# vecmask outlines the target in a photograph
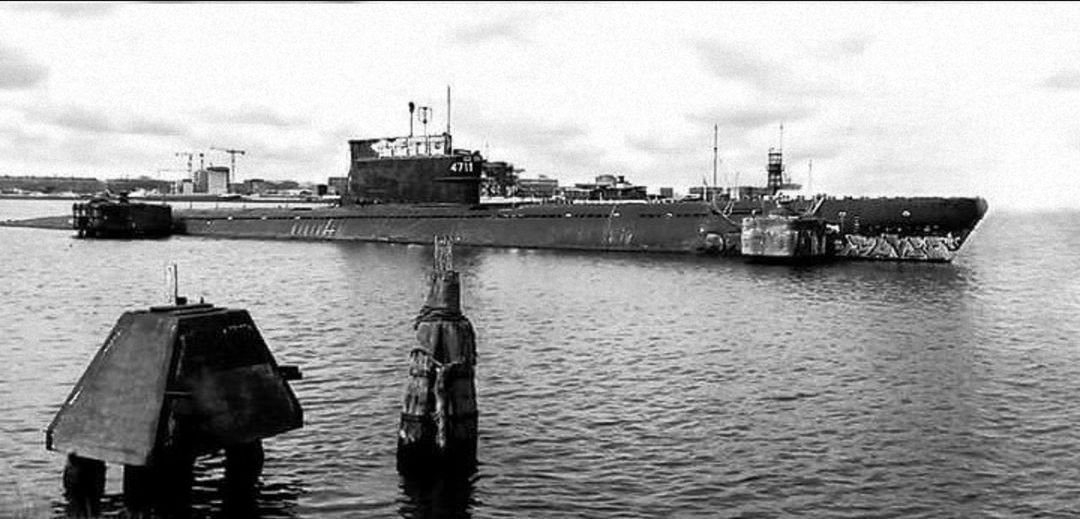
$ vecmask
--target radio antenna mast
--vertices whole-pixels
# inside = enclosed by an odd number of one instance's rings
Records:
[[[411,139],[414,135],[413,125],[414,125],[413,119],[416,106],[414,102],[410,101],[408,104],[409,114],[409,136]]]
[[[447,155],[452,155],[453,153],[451,130],[451,89],[450,85],[447,85],[447,123],[446,136],[444,146],[444,150]]]
[[[712,188],[713,192],[710,198],[715,200],[717,186],[718,152],[718,124],[714,124],[714,143],[713,150],[714,154],[713,161],[713,184]]]

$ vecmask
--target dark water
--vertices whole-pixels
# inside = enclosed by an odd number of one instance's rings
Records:
[[[545,251],[457,249],[454,263],[462,274],[464,311],[473,321],[479,340],[480,472],[437,490],[401,481],[394,467],[395,437],[409,351],[416,343],[410,324],[425,296],[431,248],[397,245],[215,240],[187,238],[135,242],[74,240],[67,232],[0,228],[0,490],[0,516],[53,516],[61,499],[62,456],[45,451],[42,432],[122,311],[165,303],[165,265],[179,264],[183,293],[218,305],[248,308],[280,362],[301,365],[305,379],[293,383],[306,412],[306,427],[266,441],[267,455],[260,506],[265,517],[469,516],[480,517],[1080,517],[1080,265],[1080,214],[990,214],[955,264],[850,263],[806,268],[749,265],[736,261],[691,256],[565,253]],[[208,462],[198,474],[196,517],[219,517],[220,463]],[[119,515],[120,470],[110,466],[108,515]],[[28,210],[8,205],[0,220]]]

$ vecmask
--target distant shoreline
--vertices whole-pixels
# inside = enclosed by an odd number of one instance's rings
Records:
[[[164,195],[166,196],[143,197],[129,196],[130,201],[151,202],[220,202],[243,203],[322,203],[329,204],[336,203],[336,200],[328,200],[316,198],[300,197],[225,197],[214,195]],[[73,202],[86,201],[94,196],[89,194],[76,197],[68,195],[34,195],[0,194],[0,199],[29,200],[68,200]]]

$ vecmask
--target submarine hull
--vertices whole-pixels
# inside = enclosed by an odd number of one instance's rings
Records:
[[[424,207],[388,205],[287,212],[257,209],[224,213],[220,211],[187,212],[181,215],[183,232],[189,235],[241,238],[336,240],[430,244],[437,235],[453,236],[456,244],[472,246],[627,251],[735,253],[737,243],[725,238],[725,234],[737,234],[738,228],[719,216],[711,214],[705,205],[658,206],[630,204],[626,205],[567,206],[556,205],[509,208],[459,207]]]
[[[458,244],[471,246],[611,251],[690,252],[738,256],[741,250],[741,218],[766,213],[777,205],[774,201],[758,200],[726,204],[701,202],[596,204],[543,204],[512,207],[452,204],[373,204],[309,210],[259,209],[183,211],[178,214],[182,234],[227,238],[334,240],[430,244],[436,235],[452,235]],[[820,203],[819,216],[835,230],[832,255],[848,259],[949,262],[953,260],[986,211],[986,202],[980,198],[926,198],[827,199]],[[811,208],[812,200],[793,200],[789,204],[797,209]]]

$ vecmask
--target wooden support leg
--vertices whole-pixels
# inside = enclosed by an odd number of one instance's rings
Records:
[[[74,453],[69,453],[63,473],[63,482],[68,517],[97,517],[100,513],[100,502],[104,492],[106,473],[106,467],[103,461],[80,457]]]
[[[191,516],[191,502],[192,488],[194,481],[194,456],[185,452],[173,452],[165,456],[156,463],[153,469],[155,473],[154,478],[159,482],[157,491],[154,496],[156,507],[162,517],[173,519],[185,519]]]
[[[125,507],[129,518],[160,517],[175,519],[190,517],[191,493],[194,477],[194,457],[185,453],[167,453],[159,456],[151,466],[139,466],[125,465],[123,487]]]
[[[263,469],[265,460],[265,455],[261,441],[257,441],[232,446],[225,449],[225,480],[223,502],[231,517],[255,516],[256,507],[257,485]]]
[[[123,499],[127,517],[134,519],[149,517],[151,511],[155,486],[152,468],[145,466],[125,465],[123,471]]]

